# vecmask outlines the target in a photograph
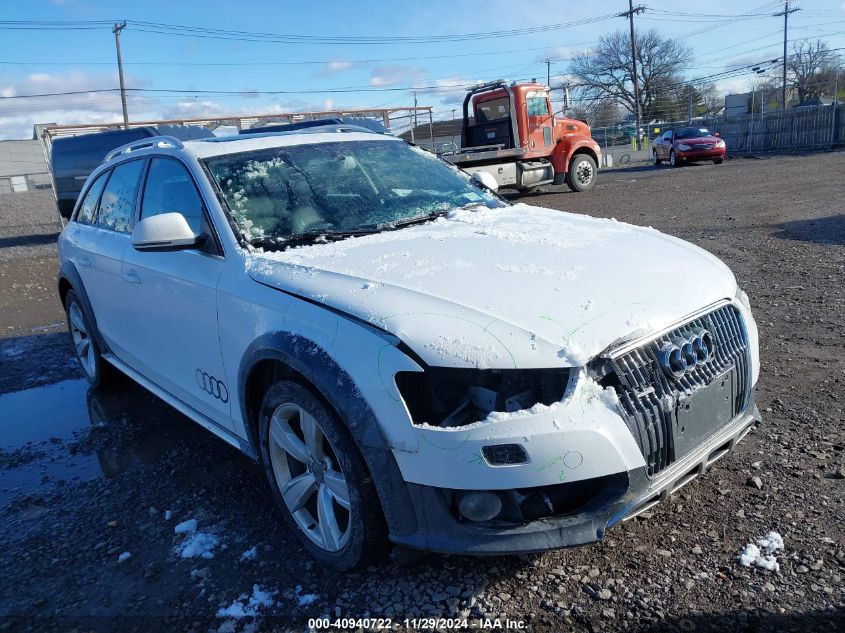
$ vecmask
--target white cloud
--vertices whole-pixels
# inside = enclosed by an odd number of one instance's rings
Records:
[[[122,116],[119,92],[85,92],[95,90],[112,89],[118,86],[117,73],[92,74],[79,71],[59,74],[37,73],[31,74],[16,82],[0,84],[0,97],[14,97],[25,95],[75,92],[79,94],[0,100],[0,138],[30,138],[34,123],[97,124],[120,120]],[[138,118],[147,118],[152,114],[151,101],[145,97],[130,93],[127,98],[129,110]],[[127,85],[140,87],[146,84],[132,76],[127,76]]]
[[[372,69],[369,85],[375,87],[384,87],[396,85],[401,83],[408,84],[412,82],[420,80],[425,77],[426,73],[424,69],[412,67],[400,66],[377,66]]]
[[[339,72],[351,69],[354,65],[353,62],[345,60],[335,60],[329,62],[326,66],[326,70],[332,72]]]

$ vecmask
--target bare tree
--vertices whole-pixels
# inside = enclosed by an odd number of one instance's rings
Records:
[[[832,94],[838,73],[842,71],[842,62],[827,45],[819,40],[812,42],[808,40],[803,40],[793,45],[793,53],[787,59],[788,76],[797,93],[799,104],[817,103],[821,96],[825,94]]]
[[[685,43],[666,37],[653,29],[636,34],[636,44],[638,63],[638,77],[640,88],[640,105],[644,121],[666,118],[663,111],[670,110],[675,114],[682,71],[692,60],[692,52]],[[630,34],[625,31],[617,31],[601,38],[597,46],[590,52],[577,55],[570,63],[570,72],[579,81],[580,95],[587,105],[590,101],[613,100],[620,104],[630,112],[636,112],[632,75]]]

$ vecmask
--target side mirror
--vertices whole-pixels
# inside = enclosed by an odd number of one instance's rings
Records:
[[[202,243],[204,237],[194,233],[183,215],[177,212],[170,212],[141,219],[135,226],[131,236],[132,247],[140,251],[172,251],[193,248]]]
[[[493,175],[485,171],[477,171],[472,173],[471,178],[473,182],[480,186],[493,192],[497,191],[499,187],[497,180]]]
[[[715,132],[714,135],[716,137],[720,137],[720,133],[719,132]]]

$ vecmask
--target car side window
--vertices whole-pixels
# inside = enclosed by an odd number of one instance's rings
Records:
[[[673,134],[671,130],[664,132],[664,140],[669,141],[673,140],[672,139]]]
[[[97,225],[103,228],[125,233],[129,233],[131,230],[135,197],[137,186],[144,164],[144,160],[136,160],[115,166],[103,192],[97,216]]]
[[[76,217],[76,221],[83,224],[92,224],[95,218],[97,205],[104,187],[108,178],[110,171],[105,171],[97,177],[93,183],[89,188],[81,204]]]
[[[141,219],[160,214],[172,212],[178,212],[182,214],[195,234],[201,234],[203,225],[203,204],[196,188],[192,177],[183,164],[176,160],[164,158],[154,158],[151,162],[142,199]]]

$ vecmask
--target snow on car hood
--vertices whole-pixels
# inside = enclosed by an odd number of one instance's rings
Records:
[[[731,271],[718,259],[696,246],[653,230],[619,222],[518,204],[508,208],[463,210],[421,225],[328,243],[303,246],[279,252],[253,253],[247,259],[248,274],[258,282],[315,300],[368,322],[399,337],[429,365],[487,368],[578,366],[619,340],[641,336],[665,327],[710,304],[735,295],[736,283]]]

